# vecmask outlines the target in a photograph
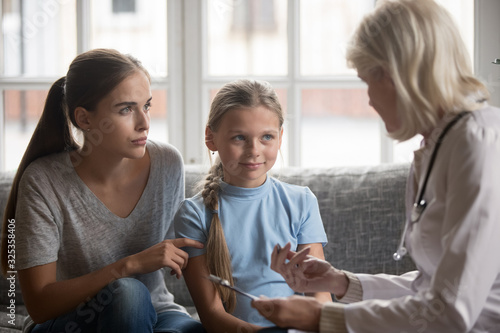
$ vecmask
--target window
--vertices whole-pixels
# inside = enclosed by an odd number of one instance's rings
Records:
[[[98,1],[92,0],[78,2],[74,0],[62,1],[51,1],[37,0],[31,1],[7,0],[2,2],[2,39],[3,53],[2,76],[0,95],[0,121],[1,133],[0,156],[0,170],[12,170],[16,168],[23,154],[42,111],[48,89],[57,78],[65,75],[71,61],[82,50],[101,47],[117,49],[125,53],[130,53],[137,57],[148,69],[153,77],[153,92],[154,107],[151,111],[151,139],[166,141],[168,136],[167,117],[168,77],[167,72],[167,3],[161,0]]]
[[[419,146],[420,137],[401,144],[396,144],[386,136],[385,128],[374,111],[368,104],[365,85],[359,81],[354,70],[347,68],[345,58],[346,43],[362,17],[374,8],[375,0],[338,1],[324,0],[279,0],[267,1],[265,8],[259,0],[250,1],[206,0],[188,23],[190,40],[186,50],[196,50],[196,54],[189,52],[185,62],[195,64],[185,77],[185,86],[200,91],[201,98],[187,101],[186,110],[202,110],[200,115],[192,115],[192,129],[202,134],[211,99],[219,87],[231,80],[246,76],[267,80],[276,88],[282,104],[287,112],[284,143],[282,147],[285,165],[314,167],[342,165],[356,165],[377,164],[383,162],[407,162],[413,159],[412,151]],[[196,139],[186,138],[185,158],[188,163],[201,163],[206,150],[201,135]],[[460,22],[467,22],[461,27],[472,36],[473,24],[469,1],[447,1],[459,17]]]
[[[113,13],[134,13],[135,11],[136,5],[135,0],[113,0],[112,3]]]
[[[80,52],[97,47],[114,48],[139,58],[152,74],[153,102],[150,138],[171,143],[181,151],[186,163],[205,163],[207,156],[203,138],[205,124],[211,100],[218,89],[225,83],[241,77],[251,77],[269,81],[275,88],[286,112],[285,135],[282,151],[284,165],[309,166],[362,165],[412,160],[411,152],[418,144],[419,138],[398,145],[386,137],[384,126],[368,104],[366,87],[346,65],[344,57],[346,43],[361,18],[374,7],[375,0],[129,0],[50,0],[3,0],[0,14],[1,26],[0,42],[3,59],[0,67],[0,170],[16,168],[42,110],[46,94],[52,82],[65,73],[72,59]],[[454,14],[472,54],[474,39],[474,3],[469,0],[438,0]]]
[[[61,3],[54,1],[42,1],[38,0],[29,2],[16,0],[2,1],[3,66],[2,77],[55,77],[65,72],[69,64],[76,54],[76,7],[74,1]]]

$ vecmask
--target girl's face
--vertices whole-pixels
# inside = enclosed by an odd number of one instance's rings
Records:
[[[213,132],[207,127],[206,132],[207,146],[210,150],[218,152],[223,165],[224,181],[234,186],[250,188],[261,186],[265,181],[267,172],[274,166],[281,145],[282,133],[277,115],[263,106],[253,108],[235,109],[227,112],[223,117],[217,132]]]
[[[116,155],[121,158],[140,158],[144,156],[146,143],[150,124],[150,116],[149,112],[152,97],[148,78],[143,72],[139,70],[125,79],[113,90],[104,98],[98,104],[96,110],[88,113],[88,119],[90,127],[90,131],[86,133],[86,143],[90,142],[89,149],[98,149],[103,151],[110,156]]]
[[[382,119],[388,132],[390,133],[399,129],[401,125],[397,110],[397,99],[396,90],[393,82],[387,72],[383,71],[376,73],[358,73],[358,75],[368,86],[369,105],[373,107]]]

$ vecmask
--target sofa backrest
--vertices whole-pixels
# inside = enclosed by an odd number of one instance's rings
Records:
[[[406,180],[410,164],[384,164],[369,167],[341,167],[308,169],[300,168],[284,168],[273,172],[273,176],[287,183],[308,186],[317,197],[323,222],[328,238],[328,244],[324,247],[325,258],[337,268],[357,273],[376,273],[399,274],[416,269],[409,255],[398,262],[393,260],[393,253],[396,251],[405,221],[405,201]],[[205,177],[207,168],[194,165],[186,165],[186,197],[192,197],[198,190],[198,184]],[[166,279],[168,288],[174,293],[177,302],[187,306],[192,305],[188,290],[183,282],[171,277]]]
[[[410,164],[389,164],[368,167],[340,167],[319,169],[286,168],[272,172],[273,176],[285,182],[309,187],[317,197],[324,225],[328,238],[328,243],[324,249],[326,259],[338,268],[354,272],[400,274],[416,268],[408,255],[401,262],[395,262],[391,256],[395,252],[404,224],[405,209],[404,204],[406,178]],[[167,285],[179,304],[189,306],[193,304],[184,282],[166,274]],[[199,166],[186,165],[186,197],[192,197],[196,191],[196,185],[205,175],[206,169]],[[10,173],[0,173],[0,210],[2,217],[14,174]],[[0,307],[8,302],[7,296],[8,282],[4,278],[0,278]],[[20,289],[17,285],[16,292],[16,305],[22,304]]]
[[[410,164],[383,164],[375,166],[359,167],[305,168],[285,168],[273,171],[273,177],[288,183],[308,186],[317,197],[323,222],[328,238],[328,243],[324,249],[326,259],[338,268],[354,272],[400,274],[416,268],[409,256],[398,262],[393,260],[393,253],[396,251],[405,221],[405,202],[406,180]],[[187,165],[186,170],[186,197],[190,197],[196,193],[196,185],[205,175],[201,167]]]

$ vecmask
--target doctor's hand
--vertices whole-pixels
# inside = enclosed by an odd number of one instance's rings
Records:
[[[275,247],[271,256],[271,268],[282,275],[287,283],[294,291],[304,293],[325,292],[329,292],[334,294],[340,298],[346,293],[349,282],[347,276],[342,271],[335,268],[328,262],[309,255],[310,248],[307,247],[300,251],[296,252],[290,250],[291,245],[288,243],[282,248]]]
[[[294,328],[306,331],[311,331],[318,332],[321,313],[322,305],[319,301],[312,297],[296,296],[292,296],[287,298],[268,298],[262,297],[256,300],[252,301],[251,305],[258,310],[260,314],[280,327]]]

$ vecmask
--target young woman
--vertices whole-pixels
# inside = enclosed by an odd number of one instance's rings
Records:
[[[206,278],[211,274],[224,278],[247,292],[255,295],[278,296],[288,296],[294,293],[287,285],[284,279],[270,269],[270,254],[276,244],[292,243],[285,248],[301,249],[307,245],[311,247],[311,253],[320,258],[324,257],[322,246],[327,242],[316,198],[308,188],[283,183],[267,175],[277,158],[282,140],[283,113],[276,94],[267,82],[240,80],[224,85],[217,94],[212,103],[206,130],[206,146],[213,152],[217,151],[219,156],[207,177],[202,191],[192,198],[184,201],[175,218],[175,229],[177,237],[187,237],[204,243],[206,249],[187,248],[190,258],[184,273],[184,277],[204,326],[209,332],[248,332],[272,324],[250,307],[250,300],[213,284]],[[331,300],[330,294],[317,294],[320,301]]]
[[[253,304],[278,325],[323,332],[498,332],[500,325],[500,262],[495,254],[500,252],[500,110],[487,104],[488,93],[484,85],[473,76],[467,51],[448,12],[432,0],[396,0],[384,2],[362,21],[347,52],[347,58],[367,85],[370,103],[383,120],[391,137],[402,142],[420,133],[424,138],[422,147],[416,151],[407,184],[407,217],[405,240],[407,249],[401,246],[394,255],[397,260],[408,251],[419,269],[400,276],[357,274],[337,270],[328,263],[307,256],[307,251],[297,254],[285,251],[273,254],[273,267],[284,276],[295,276],[287,280],[296,291],[331,291],[345,304],[337,303],[322,304],[302,297],[257,301]],[[265,312],[269,307],[274,309],[273,313]]]
[[[202,247],[198,242],[186,239],[170,239],[173,235],[171,222],[176,209],[185,196],[182,158],[173,146],[147,141],[150,121],[149,111],[152,99],[149,74],[136,59],[113,50],[98,49],[81,54],[74,59],[66,76],[56,81],[49,91],[43,113],[16,174],[4,217],[3,232],[5,236],[7,220],[16,219],[16,257],[15,264],[28,313],[36,324],[32,332],[58,332],[67,330],[85,332],[203,332],[201,324],[190,317],[182,306],[175,304],[164,282],[164,267],[169,267],[179,279],[189,256],[179,248],[185,246]],[[73,138],[71,124],[83,134],[83,142],[80,147]],[[3,242],[2,262],[4,273],[7,267],[7,244]]]

